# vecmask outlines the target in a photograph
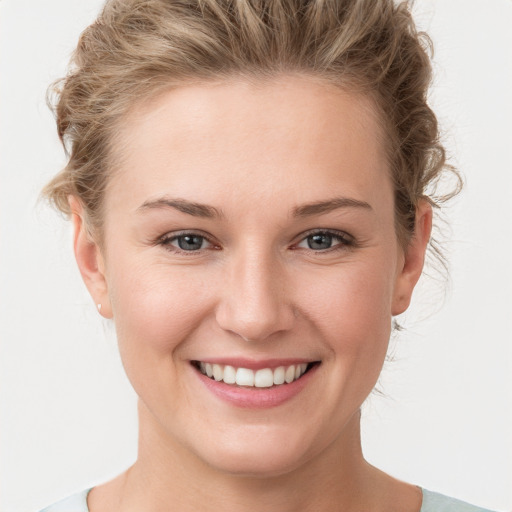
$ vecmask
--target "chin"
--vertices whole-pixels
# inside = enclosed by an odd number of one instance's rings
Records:
[[[277,476],[289,473],[298,468],[311,457],[305,449],[308,443],[304,440],[300,441],[295,434],[291,436],[289,432],[277,431],[273,429],[265,429],[261,430],[248,427],[242,434],[236,433],[217,439],[214,445],[209,444],[202,450],[196,450],[196,454],[211,467],[221,472],[242,477],[264,478]]]
[[[260,449],[259,453],[226,453],[217,457],[212,461],[208,461],[210,466],[222,473],[241,477],[254,478],[269,478],[289,474],[301,466],[302,461],[298,458],[296,454],[281,454],[283,453],[262,454]]]

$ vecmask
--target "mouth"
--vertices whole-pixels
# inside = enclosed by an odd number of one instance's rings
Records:
[[[320,363],[319,361],[305,362],[283,365],[275,367],[264,367],[257,369],[253,369],[242,367],[236,367],[231,365],[214,363],[199,361],[191,361],[192,365],[203,375],[212,380],[236,387],[255,388],[274,388],[291,384],[300,379]]]

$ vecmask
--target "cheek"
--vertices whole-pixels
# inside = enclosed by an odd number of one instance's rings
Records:
[[[331,272],[329,279],[315,279],[315,275],[310,275],[305,289],[308,293],[303,295],[302,306],[305,315],[309,317],[317,327],[334,358],[338,360],[338,364],[346,366],[345,373],[356,371],[364,367],[365,371],[380,369],[387,349],[391,328],[391,303],[394,281],[393,266],[386,260],[371,259],[371,264],[365,264],[364,260],[348,263]]]
[[[313,273],[308,276],[308,282],[304,287],[304,299],[307,305],[307,309],[314,312],[324,323],[346,325],[351,325],[355,328],[364,330],[379,326],[380,322],[383,318],[390,320],[391,316],[391,301],[393,293],[393,276],[389,265],[384,264],[376,265],[365,265],[364,261],[350,264],[331,270],[329,277],[318,278]]]
[[[111,298],[120,355],[127,376],[137,394],[149,408],[155,412],[161,408],[173,415],[178,415],[181,402],[174,399],[176,394],[185,396],[183,385],[183,365],[177,364],[182,358],[182,342],[190,338],[208,314],[210,301],[202,273],[182,268],[172,268],[168,265],[158,265],[140,262],[133,263],[120,259],[117,266],[116,274],[111,276]],[[172,389],[173,393],[165,392]]]
[[[182,340],[187,338],[197,328],[208,311],[210,300],[204,277],[201,272],[180,268],[173,268],[168,265],[146,265],[142,263],[132,264],[120,262],[116,275],[112,275],[111,298],[117,335],[121,353],[124,359],[138,360],[157,356],[164,360],[166,355],[172,356]],[[122,270],[129,267],[129,273]]]

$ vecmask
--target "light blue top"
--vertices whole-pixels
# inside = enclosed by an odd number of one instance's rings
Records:
[[[45,508],[40,512],[89,512],[87,501],[87,496],[91,489],[87,489],[83,491],[73,495]]]
[[[423,499],[420,512],[492,512],[487,509],[468,504],[468,503],[452,498],[430,491],[422,489]],[[87,512],[86,508],[84,512]]]
[[[486,509],[471,505],[462,501],[423,489],[422,488],[423,498],[420,512],[492,512]],[[73,495],[61,501],[42,510],[41,512],[89,512],[87,504],[87,495],[91,489],[88,489]]]

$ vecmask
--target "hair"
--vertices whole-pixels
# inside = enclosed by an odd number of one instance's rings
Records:
[[[49,103],[54,106],[59,136],[69,157],[67,166],[49,182],[41,193],[65,214],[70,215],[69,194],[77,196],[82,203],[88,227],[101,241],[105,190],[113,168],[112,157],[116,131],[134,106],[168,89],[189,83],[228,80],[237,77],[268,80],[283,74],[300,74],[322,79],[343,89],[367,95],[372,99],[385,134],[385,145],[395,192],[395,221],[398,238],[405,246],[414,234],[416,205],[424,198],[437,208],[459,191],[462,181],[456,170],[446,163],[446,152],[440,141],[437,119],[427,102],[431,76],[432,45],[427,35],[417,31],[411,15],[409,1],[396,3],[392,0],[108,0],[96,21],[83,32],[73,56],[69,73],[50,88]],[[448,172],[456,177],[455,187],[443,194],[437,193],[440,180]],[[430,247],[443,263],[443,258],[434,240]]]

